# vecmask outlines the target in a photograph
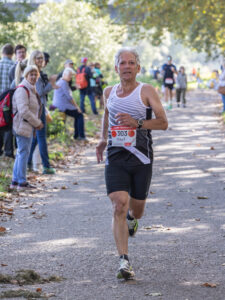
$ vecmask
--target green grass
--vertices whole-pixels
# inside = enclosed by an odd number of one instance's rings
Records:
[[[0,193],[4,193],[4,192],[8,191],[8,186],[10,185],[12,172],[13,166],[14,161],[10,159],[8,159],[1,157],[0,160]]]

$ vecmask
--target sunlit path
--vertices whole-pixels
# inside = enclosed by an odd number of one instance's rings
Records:
[[[118,282],[115,276],[118,260],[111,230],[111,204],[106,196],[104,180],[104,164],[96,165],[94,144],[82,155],[81,164],[72,165],[68,168],[60,171],[46,183],[46,192],[25,197],[15,211],[15,217],[4,226],[12,229],[8,234],[0,237],[1,245],[0,263],[8,264],[0,271],[11,274],[17,269],[32,269],[47,277],[53,274],[66,278],[61,282],[41,285],[43,291],[57,295],[54,299],[65,300],[146,299],[158,294],[157,299],[168,300],[224,300],[225,253],[224,249],[225,235],[225,134],[219,119],[218,96],[213,92],[199,92],[188,93],[187,109],[175,108],[168,112],[169,130],[154,132],[154,141],[155,157],[153,179],[144,218],[140,221],[140,228],[135,239],[130,240],[130,258],[136,273],[136,281]],[[37,219],[32,214],[30,209],[25,209],[25,204],[37,209]],[[205,283],[215,284],[216,288],[204,287]],[[7,289],[16,287],[8,285]],[[7,288],[1,285],[2,290]],[[36,289],[39,285],[31,288]]]

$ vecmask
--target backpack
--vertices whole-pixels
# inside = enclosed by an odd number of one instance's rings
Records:
[[[29,98],[30,94],[29,91],[26,86],[20,85],[16,87],[17,88],[7,90],[0,95],[0,129],[7,129],[12,127],[12,121],[17,112],[13,115],[12,108],[12,100],[14,93],[18,87],[23,87],[26,91]]]
[[[77,69],[76,80],[76,85],[77,85],[79,89],[83,89],[88,87],[88,82],[86,78],[85,67],[83,67],[80,71],[80,68]]]

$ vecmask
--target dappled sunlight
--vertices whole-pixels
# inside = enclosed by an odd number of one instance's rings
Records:
[[[52,252],[56,252],[63,251],[68,248],[74,248],[72,249],[79,248],[96,248],[98,239],[96,238],[90,238],[84,237],[86,238],[70,238],[62,239],[50,240],[42,242],[32,243],[29,244],[29,249],[19,250],[15,252],[20,253],[27,253],[27,252],[31,253],[35,253],[35,252],[39,253]]]

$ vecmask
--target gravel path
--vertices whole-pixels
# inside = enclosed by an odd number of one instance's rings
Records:
[[[52,299],[67,300],[109,300],[120,299],[199,300],[225,300],[225,294],[225,163],[225,132],[219,120],[219,106],[218,96],[213,92],[193,92],[188,95],[188,105],[186,109],[176,108],[168,112],[169,128],[166,132],[154,132],[154,141],[155,159],[152,185],[144,216],[140,222],[140,229],[136,237],[129,242],[130,259],[136,274],[136,281],[120,282],[114,277],[118,266],[118,259],[111,231],[111,205],[105,194],[104,173],[104,165],[96,165],[94,144],[81,155],[81,162],[60,170],[55,177],[47,177],[46,188],[28,196],[23,194],[15,209],[15,217],[2,224],[11,230],[0,237],[0,273],[11,274],[20,269],[32,269],[46,277],[53,275],[61,276],[66,279],[58,283],[39,284],[22,287],[31,291],[41,287],[43,292],[56,294]],[[20,288],[17,286],[0,284],[1,291]],[[201,286],[206,283],[215,287]]]

